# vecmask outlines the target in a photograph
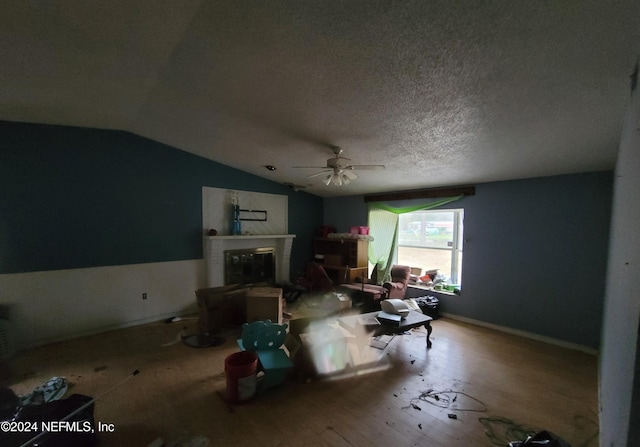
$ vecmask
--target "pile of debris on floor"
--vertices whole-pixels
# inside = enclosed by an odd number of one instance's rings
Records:
[[[93,417],[94,409],[94,402],[91,397],[74,393],[66,399],[62,399],[69,387],[66,379],[59,377],[53,377],[37,387],[27,395],[18,396],[9,388],[0,388],[0,443],[3,447],[40,446],[88,447],[96,445],[98,440]]]

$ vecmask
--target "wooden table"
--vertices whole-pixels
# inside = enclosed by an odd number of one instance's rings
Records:
[[[417,327],[424,326],[427,331],[427,339],[426,337],[427,348],[431,348],[432,344],[430,337],[432,331],[431,322],[433,318],[418,311],[410,310],[409,314],[401,320],[400,325],[396,325],[384,324],[377,320],[378,311],[363,314],[353,315],[338,318],[339,324],[350,332],[363,327],[375,333],[375,335],[390,334],[398,334]]]

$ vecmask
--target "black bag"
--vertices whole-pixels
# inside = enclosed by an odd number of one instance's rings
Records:
[[[439,318],[439,299],[433,296],[425,296],[414,299],[420,308],[423,314],[427,315],[433,318],[434,320]]]

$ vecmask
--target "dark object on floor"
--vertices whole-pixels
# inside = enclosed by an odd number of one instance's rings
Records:
[[[1,359],[0,360],[0,385],[6,385],[11,377],[12,375],[12,371],[9,365],[5,360]]]
[[[433,318],[434,320],[439,318],[439,299],[433,296],[422,296],[414,299],[424,314],[429,316]]]
[[[204,348],[218,346],[224,344],[225,340],[223,337],[215,336],[208,333],[200,333],[192,335],[183,337],[182,342],[188,346],[199,348]]]
[[[17,416],[10,421],[17,422],[22,422],[23,426],[38,427],[34,432],[6,433],[0,430],[0,444],[4,447],[19,447],[23,445],[47,447],[94,447],[98,441],[93,414],[94,410],[94,404],[87,405],[93,399],[87,395],[73,394],[68,399],[54,401],[40,405],[32,405],[22,408]],[[40,436],[43,425],[52,424],[48,432]],[[72,414],[83,406],[88,405],[77,413]],[[74,427],[68,429],[64,427]]]
[[[0,420],[7,420],[12,418],[16,414],[19,403],[19,399],[12,389],[5,387],[0,388]]]
[[[571,447],[568,443],[551,433],[547,431],[542,431],[530,436],[529,436],[523,441],[513,441],[508,444],[508,447]]]

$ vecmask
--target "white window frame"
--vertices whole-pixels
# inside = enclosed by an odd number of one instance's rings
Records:
[[[414,245],[402,244],[402,247],[411,247],[438,250],[445,250],[451,252],[451,267],[450,265],[451,276],[448,281],[452,284],[461,284],[462,278],[462,266],[460,260],[463,254],[464,213],[464,209],[460,208],[452,209],[444,209],[440,208],[429,210],[421,210],[403,214],[403,216],[407,216],[413,214],[445,213],[449,212],[453,213],[453,223],[452,246],[447,248],[441,247],[433,247],[421,245]],[[396,237],[396,249],[395,258],[399,263],[398,252],[401,246],[399,238],[400,238],[399,231]],[[429,268],[428,264],[423,266],[424,269]],[[461,268],[458,270],[458,265]]]

